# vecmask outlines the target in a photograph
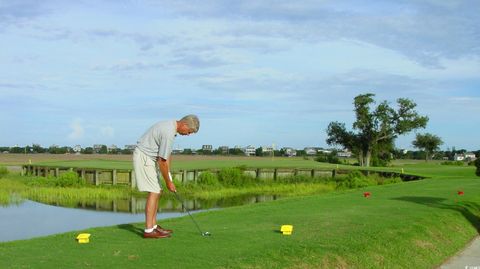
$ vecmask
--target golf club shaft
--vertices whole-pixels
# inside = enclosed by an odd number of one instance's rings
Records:
[[[188,209],[183,201],[183,199],[181,199],[179,195],[175,192],[174,193],[174,194],[177,199],[182,205],[183,208],[185,209],[192,220],[201,234],[203,235],[203,233],[196,221],[195,221],[193,217],[190,213]]]

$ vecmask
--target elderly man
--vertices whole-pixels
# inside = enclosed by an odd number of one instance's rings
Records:
[[[147,130],[139,140],[133,155],[133,162],[136,180],[139,191],[148,192],[148,196],[145,211],[145,223],[144,238],[164,238],[169,237],[173,230],[165,229],[156,224],[158,204],[162,189],[158,181],[159,177],[159,170],[169,191],[176,192],[175,186],[171,178],[170,169],[171,152],[176,134],[187,135],[198,132],[199,128],[199,120],[197,116],[193,115],[188,115],[179,120],[162,121],[155,124]]]

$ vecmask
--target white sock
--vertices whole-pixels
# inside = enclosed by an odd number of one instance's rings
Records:
[[[152,229],[145,229],[143,230],[147,233],[150,233],[154,231],[155,228],[150,228]]]
[[[157,225],[154,225],[153,228],[156,229],[157,227]]]

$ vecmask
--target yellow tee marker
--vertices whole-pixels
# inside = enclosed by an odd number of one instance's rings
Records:
[[[87,233],[81,233],[83,234],[79,234],[76,239],[77,239],[78,243],[89,243],[89,238],[91,234]]]
[[[280,232],[281,231],[283,235],[291,235],[293,231],[293,225],[282,225],[281,228]]]

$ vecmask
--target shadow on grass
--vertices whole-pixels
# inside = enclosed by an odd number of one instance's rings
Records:
[[[473,202],[463,202],[465,201],[456,202],[456,204],[453,204],[446,202],[448,200],[444,198],[433,197],[415,196],[404,196],[391,199],[396,200],[411,202],[424,205],[431,207],[456,211],[461,213],[470,223],[477,231],[478,234],[480,234],[480,204]]]
[[[137,235],[138,236],[143,238],[143,229],[141,228],[135,227],[134,225],[130,224],[120,224],[122,225],[117,225],[118,228],[131,232]]]

